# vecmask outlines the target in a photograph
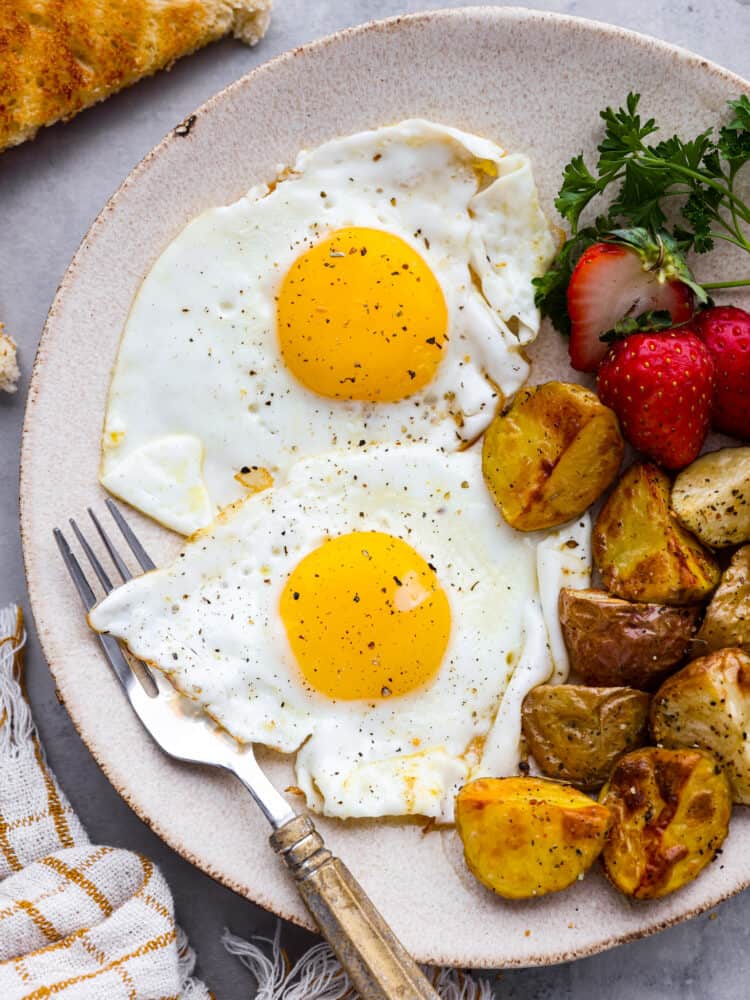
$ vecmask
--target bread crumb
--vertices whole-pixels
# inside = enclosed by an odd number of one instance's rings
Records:
[[[17,383],[20,377],[20,372],[17,361],[16,344],[12,337],[4,332],[4,324],[0,323],[0,390],[9,393],[14,393],[17,388]]]
[[[264,35],[268,27],[271,10],[271,0],[254,0],[250,2],[246,0],[234,0],[232,7],[234,17],[231,30],[235,38],[251,46],[256,45]]]

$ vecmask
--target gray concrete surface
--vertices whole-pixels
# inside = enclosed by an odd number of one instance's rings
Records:
[[[98,210],[137,161],[176,123],[217,90],[266,59],[303,42],[368,19],[432,7],[462,6],[461,2],[431,3],[427,0],[276,0],[275,18],[266,40],[253,51],[231,41],[218,44],[178,64],[171,72],[139,84],[65,126],[45,131],[36,141],[0,156],[0,317],[18,341],[25,380],[17,396],[0,399],[0,603],[26,599],[17,520],[17,464],[25,391],[39,334],[56,287],[74,251]],[[32,630],[28,655],[28,684],[34,711],[53,767],[95,841],[120,845],[148,854],[161,866],[173,889],[178,916],[199,953],[199,971],[220,1000],[237,1000],[254,995],[251,977],[223,950],[219,940],[224,926],[241,935],[272,932],[275,918],[213,882],[169,850],[131,812],[100,773],[56,699],[54,687]],[[750,973],[750,896],[746,893],[709,913],[659,935],[592,958],[547,969],[508,971],[497,976],[495,994],[508,1000],[600,1000],[730,1000],[747,996]],[[526,6],[596,18],[640,30],[695,50],[750,78],[750,0],[536,0]],[[287,926],[283,938],[293,958],[314,940],[312,936]],[[61,427],[60,455],[65,458],[65,434]],[[50,469],[50,488],[54,488],[54,469]]]

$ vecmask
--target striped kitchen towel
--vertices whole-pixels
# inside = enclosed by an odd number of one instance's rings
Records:
[[[0,997],[4,1000],[40,1000],[59,996],[63,1000],[139,1000],[143,999],[206,1000],[213,995],[191,975],[196,959],[175,923],[172,899],[167,883],[149,859],[129,851],[92,845],[46,762],[22,688],[23,621],[19,607],[0,608]]]

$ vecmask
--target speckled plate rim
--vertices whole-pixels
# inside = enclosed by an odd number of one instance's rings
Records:
[[[79,265],[86,256],[96,252],[96,240],[125,191],[141,180],[168,146],[189,133],[195,122],[235,92],[252,85],[255,79],[303,53],[311,54],[369,32],[397,32],[404,23],[443,21],[449,30],[452,20],[496,18],[533,23],[554,22],[563,30],[583,30],[622,41],[625,46],[638,46],[659,56],[669,56],[683,61],[697,72],[714,75],[739,92],[750,93],[750,83],[725,68],[690,51],[637,32],[593,20],[524,8],[478,6],[428,11],[366,22],[298,47],[273,58],[218,92],[178,125],[133,168],[96,217],[65,272],[48,313],[32,369],[22,434],[20,473],[20,526],[23,554],[31,606],[37,626],[44,618],[31,565],[30,494],[24,470],[28,455],[30,431],[36,416],[38,399],[43,387],[47,348],[54,329],[57,314],[74,290]],[[186,860],[237,893],[299,925],[314,929],[314,923],[279,907],[262,890],[244,885],[199,857],[170,832],[170,826],[151,815],[141,804],[137,789],[115,781],[104,755],[81,723],[74,704],[58,691],[73,723],[92,756],[123,799],[160,838]],[[750,886],[750,867],[747,876],[725,891],[707,895],[700,902],[664,919],[649,919],[644,908],[644,924],[635,931],[608,934],[589,947],[542,949],[517,959],[505,957],[501,967],[548,965],[584,957],[661,931],[713,907]],[[441,953],[427,945],[416,957],[423,962],[461,966],[469,964],[462,955]],[[53,676],[57,680],[56,649],[39,627],[40,642]],[[488,960],[472,964],[478,968],[495,968],[499,963]]]

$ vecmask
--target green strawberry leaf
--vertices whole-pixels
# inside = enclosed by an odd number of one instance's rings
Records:
[[[628,316],[618,321],[613,328],[600,336],[600,340],[607,343],[612,343],[639,332],[654,332],[670,328],[673,326],[671,314],[668,310],[649,310],[636,317]]]

